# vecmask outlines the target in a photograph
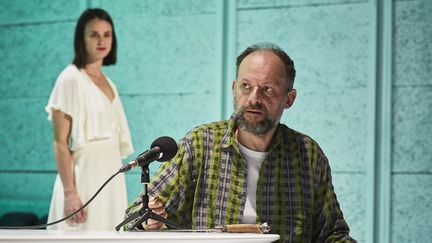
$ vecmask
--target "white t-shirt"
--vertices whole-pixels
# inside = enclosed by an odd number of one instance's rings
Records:
[[[265,158],[268,152],[260,152],[248,149],[237,141],[238,146],[241,153],[245,159],[247,164],[247,195],[244,212],[243,213],[243,217],[240,221],[240,223],[250,223],[255,224],[257,216],[256,211],[256,193],[260,167],[262,162]]]

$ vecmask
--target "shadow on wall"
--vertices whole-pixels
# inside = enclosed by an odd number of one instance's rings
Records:
[[[47,222],[47,215],[44,216],[40,218],[35,214],[31,212],[10,212],[3,214],[1,218],[0,219],[0,226],[29,226],[42,224],[46,224]]]

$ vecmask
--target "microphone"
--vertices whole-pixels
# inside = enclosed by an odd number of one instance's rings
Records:
[[[136,158],[130,162],[122,166],[119,170],[119,172],[125,172],[130,170],[138,166],[148,166],[152,161],[156,160],[160,162],[164,162],[173,158],[176,154],[178,149],[177,144],[173,138],[167,136],[163,136],[158,138],[151,144],[151,148],[142,153]]]

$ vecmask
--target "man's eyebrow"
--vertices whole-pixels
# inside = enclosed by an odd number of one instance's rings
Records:
[[[249,83],[249,79],[248,79],[244,77],[243,77],[238,80],[243,81],[248,81]]]

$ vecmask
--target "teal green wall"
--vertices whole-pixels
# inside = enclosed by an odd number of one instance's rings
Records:
[[[51,149],[52,131],[43,109],[58,74],[71,60],[75,21],[83,10],[89,6],[105,8],[113,16],[119,43],[117,65],[105,69],[117,86],[124,104],[137,154],[145,150],[154,139],[162,135],[168,135],[178,139],[196,125],[228,117],[232,111],[231,80],[235,77],[234,61],[237,54],[248,45],[262,41],[275,42],[285,49],[295,61],[298,74],[295,85],[298,95],[295,105],[283,115],[283,121],[293,128],[307,133],[318,141],[330,160],[336,193],[354,237],[361,242],[427,242],[432,220],[432,151],[432,108],[432,0],[414,0],[377,1],[371,0],[147,0],[112,0],[50,1],[1,0],[0,7],[0,214],[11,210],[32,211],[41,216],[47,214],[55,175],[55,165]],[[141,190],[139,170],[126,173],[130,200]],[[154,162],[151,169],[153,174],[159,164]]]

